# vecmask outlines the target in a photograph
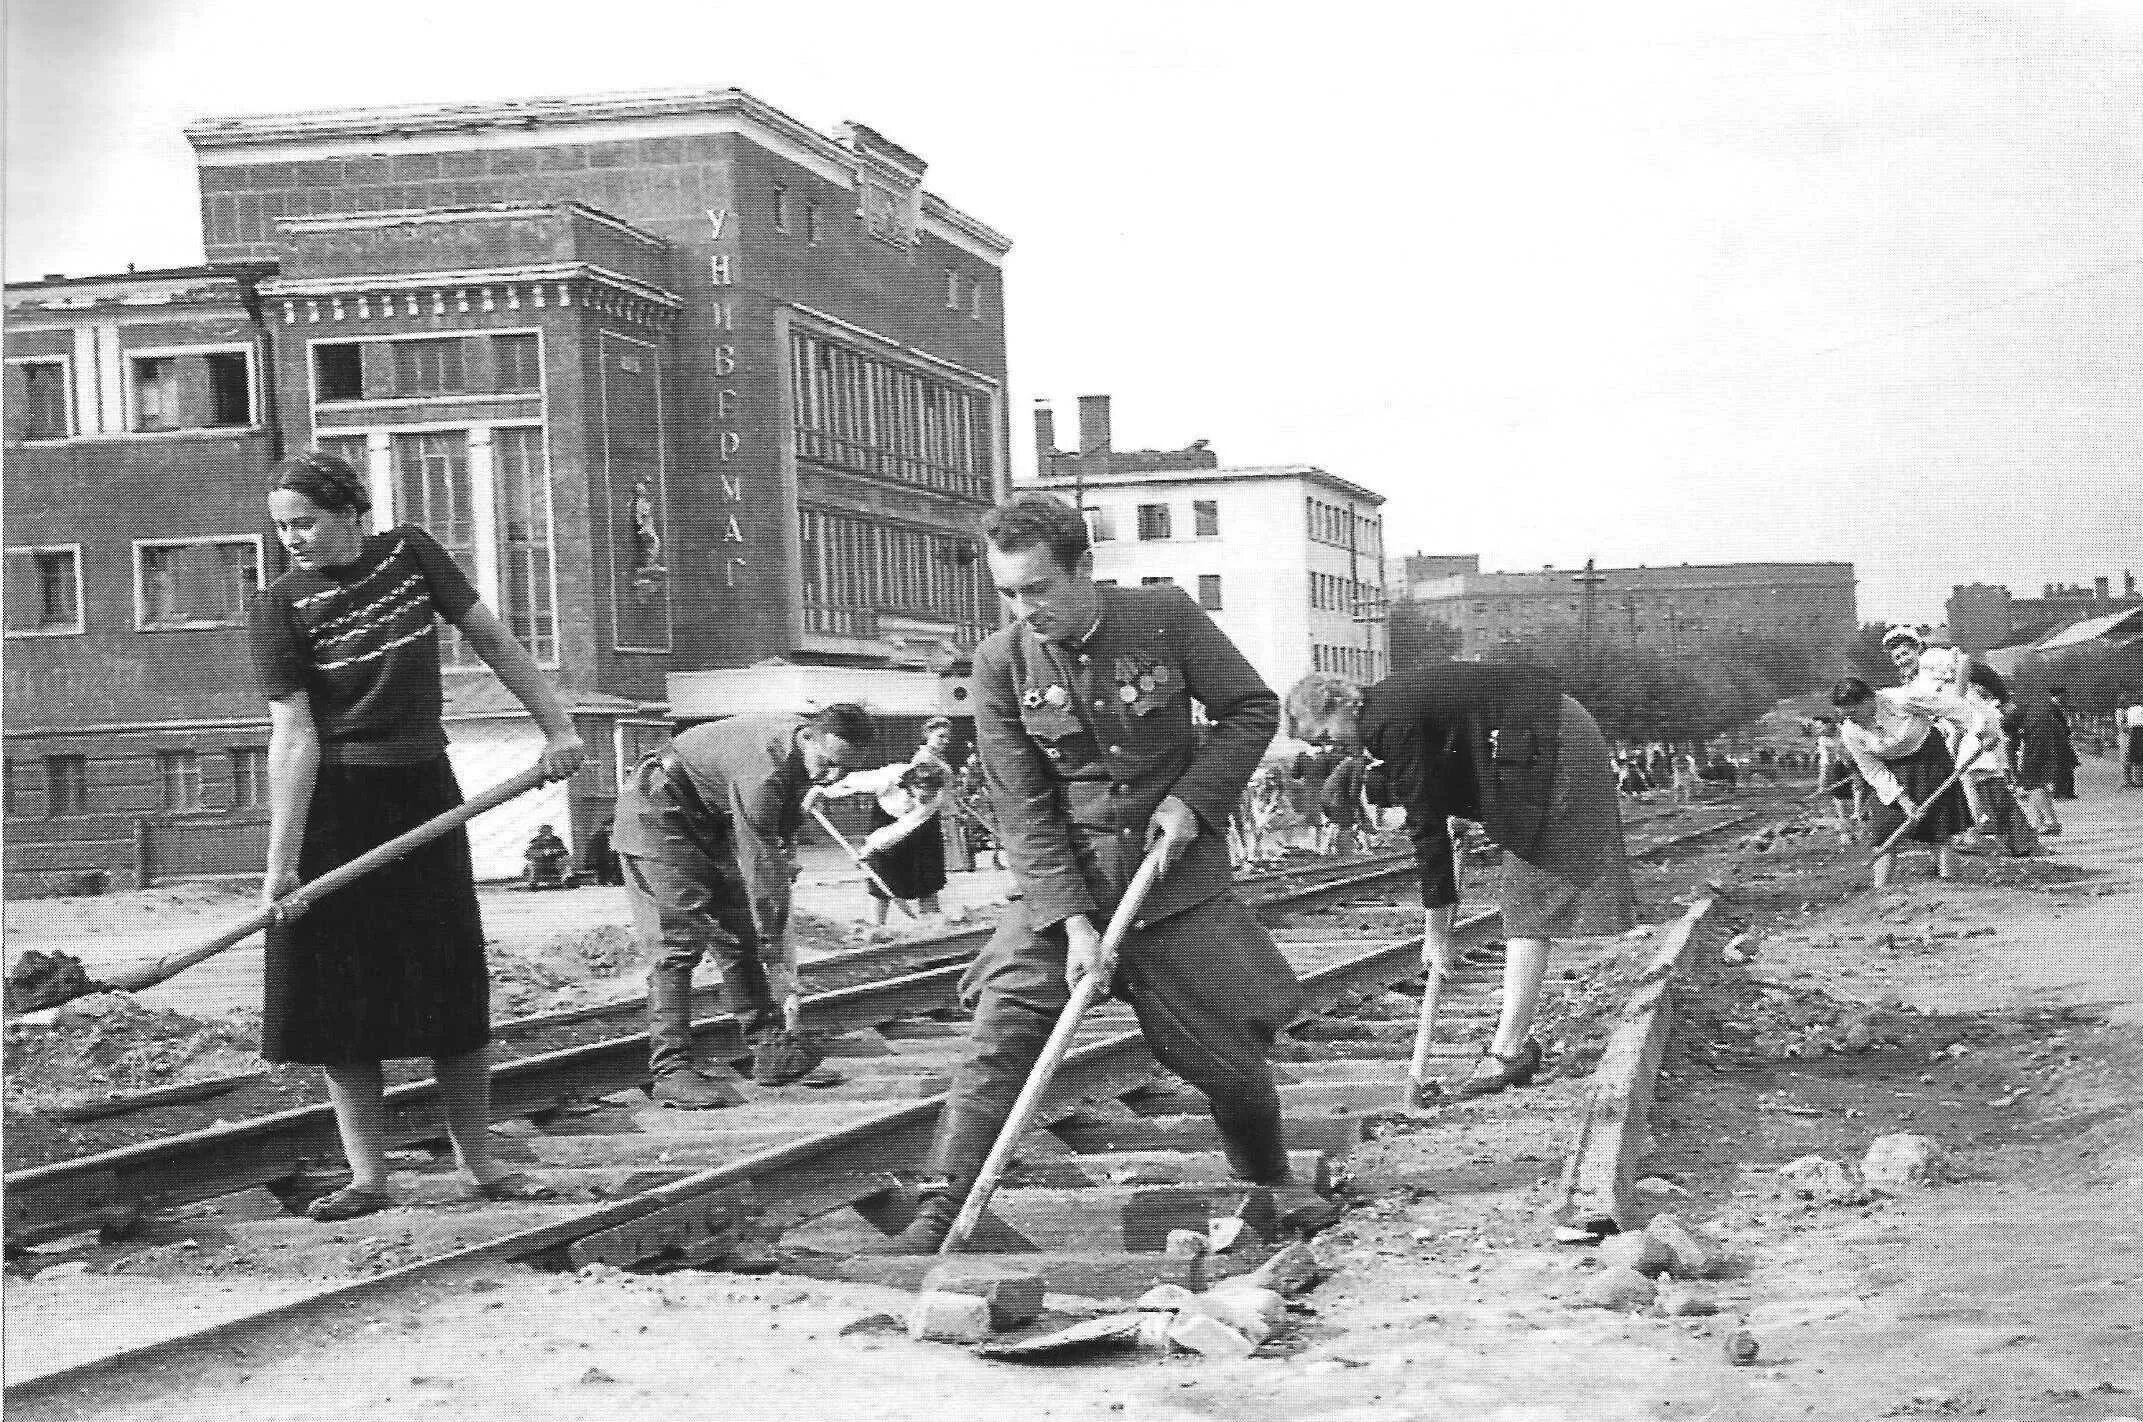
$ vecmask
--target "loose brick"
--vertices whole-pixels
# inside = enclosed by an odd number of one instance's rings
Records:
[[[908,1331],[911,1338],[921,1341],[964,1343],[980,1341],[990,1334],[990,1306],[984,1299],[966,1294],[927,1292],[918,1296],[909,1313]]]
[[[923,1292],[958,1294],[982,1299],[988,1306],[990,1327],[1000,1330],[1018,1327],[1033,1320],[1042,1310],[1046,1281],[1036,1274],[989,1265],[976,1266],[950,1262],[934,1269],[923,1279]]]

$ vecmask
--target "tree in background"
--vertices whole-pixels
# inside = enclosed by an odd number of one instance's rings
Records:
[[[1425,606],[1401,600],[1389,604],[1387,628],[1391,668],[1396,671],[1450,659],[1457,655],[1463,644],[1462,634],[1442,620],[1430,616]]]

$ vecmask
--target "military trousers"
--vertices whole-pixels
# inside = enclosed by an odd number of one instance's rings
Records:
[[[1298,1012],[1304,996],[1294,973],[1262,926],[1233,892],[1226,892],[1125,935],[1113,992],[1131,1005],[1157,1061],[1206,1095],[1225,1133],[1233,1121],[1278,1124],[1279,1100],[1266,1055],[1276,1035]],[[949,1091],[927,1170],[964,1196],[1070,997],[1064,974],[1068,949],[1061,925],[1036,933],[1028,924],[1022,904],[1015,903],[961,981],[961,1001],[975,1013],[966,1049]]]

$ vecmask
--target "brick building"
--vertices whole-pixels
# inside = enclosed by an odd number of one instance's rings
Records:
[[[2033,642],[2071,623],[2143,607],[2134,572],[2124,572],[2121,592],[2114,592],[2111,577],[2099,576],[2090,585],[2045,583],[2039,598],[2015,598],[2006,586],[1979,583],[1955,586],[1945,606],[1949,635],[1958,646],[1974,654],[1997,648]]]
[[[1382,495],[1314,466],[1224,466],[1203,440],[1182,450],[1113,450],[1108,396],[1080,399],[1079,451],[1057,451],[1053,410],[1035,411],[1038,486],[1086,509],[1098,580],[1129,585],[1174,583],[1196,598],[1274,689],[1282,691],[1310,669],[1337,671],[1364,680],[1377,680],[1388,671],[1383,616]]]
[[[1587,632],[1602,643],[1649,647],[1672,654],[1704,650],[1730,650],[1737,642],[1757,637],[1822,649],[1843,648],[1856,628],[1855,577],[1850,563],[1754,563],[1517,572],[1458,571],[1411,581],[1406,592],[1406,614],[1449,627],[1458,639],[1458,657],[1493,657],[1500,646],[1542,634]]]
[[[65,633],[64,555],[97,492],[158,480],[187,496],[138,509],[139,539],[215,538],[239,584],[281,569],[260,493],[280,451],[320,443],[369,472],[378,524],[415,522],[436,535],[565,692],[597,754],[581,777],[477,822],[480,871],[511,873],[533,819],[585,833],[601,816],[622,769],[681,720],[784,705],[831,681],[897,719],[961,708],[965,655],[999,618],[968,531],[1005,482],[1003,237],[922,189],[923,160],[860,124],[824,136],[736,89],[216,118],[188,129],[199,171],[207,268],[168,279],[195,283],[201,331],[183,339],[138,316],[154,275],[10,287],[9,378],[26,423],[9,429],[10,622],[7,679],[11,878],[100,867],[124,882],[141,857],[118,854],[118,820],[158,810],[118,783],[140,781],[186,723],[222,716],[264,725],[234,618],[201,628],[140,714],[140,755],[106,742],[113,790],[70,801],[66,769],[19,810],[58,837],[111,813],[79,853],[17,856],[17,783],[65,737],[105,736],[137,630],[97,613],[112,597],[83,548],[76,606],[100,632]],[[448,638],[448,727],[465,787],[492,782],[531,758],[537,734],[503,687]],[[235,793],[202,798],[203,841],[239,843]],[[202,423],[167,431],[142,413],[205,403]],[[37,586],[39,627],[15,628],[17,584]],[[242,359],[250,404],[232,421]],[[258,864],[242,844],[223,857]]]

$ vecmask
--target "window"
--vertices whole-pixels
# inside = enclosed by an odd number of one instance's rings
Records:
[[[493,446],[498,528],[500,541],[499,611],[511,633],[540,665],[557,663],[557,622],[552,596],[553,548],[542,429],[530,427],[504,427],[494,430]]]
[[[946,284],[946,309],[958,312],[961,308],[960,274],[948,268],[945,272]]]
[[[982,284],[978,281],[970,284],[968,300],[969,314],[972,320],[979,321],[983,318],[984,297]]]
[[[362,349],[357,342],[318,343],[312,346],[316,397],[321,402],[360,400],[364,397]]]
[[[460,430],[392,436],[396,519],[424,528],[452,555],[472,584],[478,583],[472,487],[467,458],[467,435]],[[451,666],[474,664],[476,657],[454,630],[448,629],[442,636],[442,662]]]
[[[253,423],[251,382],[248,356],[241,352],[211,353],[205,357],[208,395],[207,426],[249,426]]]
[[[462,341],[458,338],[399,341],[392,343],[395,395],[403,398],[462,393],[465,387]]]
[[[788,192],[784,185],[775,184],[772,191],[772,224],[776,232],[785,233],[789,231],[790,223]]]
[[[533,392],[541,389],[541,377],[538,336],[533,333],[492,336],[491,342],[495,371],[495,390],[502,392]]]
[[[809,203],[805,209],[807,244],[813,246],[819,245],[822,239],[820,208],[817,203]]]
[[[790,372],[798,457],[836,468],[925,487],[979,501],[991,501],[995,433],[989,396],[813,333],[794,331],[791,336]]]
[[[1199,537],[1217,537],[1219,533],[1218,503],[1212,500],[1194,500],[1194,534]]]
[[[243,626],[247,598],[260,587],[260,541],[254,537],[174,542],[136,542],[136,628],[146,631]]]
[[[6,399],[9,411],[8,438],[24,440],[49,440],[66,438],[72,434],[67,363],[58,359],[10,362]]]
[[[1221,575],[1198,575],[1198,600],[1200,607],[1209,610],[1223,610]]]
[[[267,752],[263,747],[240,747],[229,750],[233,789],[231,804],[233,808],[243,809],[263,807],[268,803],[267,768]]]
[[[1137,506],[1138,538],[1143,541],[1167,540],[1171,537],[1170,526],[1170,510],[1167,504],[1144,504]]]
[[[1113,519],[1109,510],[1089,507],[1083,510],[1091,542],[1111,541],[1115,539]]]
[[[878,612],[888,611],[941,620],[956,626],[955,638],[963,648],[971,648],[998,625],[994,595],[971,540],[886,524],[872,519],[806,507],[799,511],[804,628],[807,632],[849,637],[876,637]]]
[[[166,812],[199,810],[202,806],[202,787],[198,756],[194,751],[159,752],[156,757],[160,789],[160,808]]]
[[[52,818],[88,813],[87,759],[80,755],[58,755],[45,757],[47,789],[47,816]]]
[[[361,477],[366,475],[369,465],[368,440],[363,435],[355,436],[332,436],[319,438],[317,445],[321,452],[331,454],[346,461]]]
[[[158,431],[176,429],[179,425],[177,360],[172,357],[143,357],[132,360],[134,429],[138,431]]]
[[[64,635],[84,632],[79,547],[60,547],[23,547],[6,549],[6,635]]]

